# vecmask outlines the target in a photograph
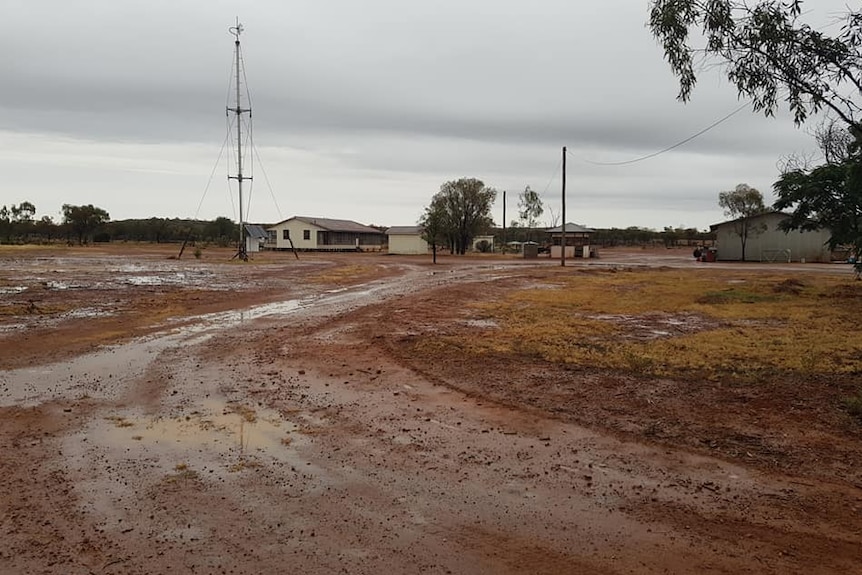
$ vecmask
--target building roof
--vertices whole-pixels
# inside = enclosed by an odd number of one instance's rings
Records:
[[[780,211],[771,210],[752,216],[748,216],[748,219],[758,219],[767,216],[773,216],[777,215],[782,217],[789,218],[792,214]],[[715,231],[718,227],[730,224],[734,224],[746,218],[744,217],[740,217],[732,220],[728,220],[710,225],[710,231]]]
[[[349,220],[299,216],[295,216],[277,224],[273,227],[283,224],[292,220],[297,220],[317,227],[332,232],[366,233],[371,234],[381,234],[382,232],[378,229]]]
[[[248,235],[249,236],[255,239],[267,239],[267,233],[263,227],[259,225],[253,224],[245,224],[245,228]]]
[[[567,222],[565,225],[566,231],[567,233],[571,232],[584,233],[593,233],[596,231],[587,227],[571,222]],[[554,228],[547,229],[546,232],[550,234],[562,234],[562,226],[558,226]]]
[[[389,235],[420,235],[424,232],[424,228],[420,226],[394,226],[387,229],[386,234]]]

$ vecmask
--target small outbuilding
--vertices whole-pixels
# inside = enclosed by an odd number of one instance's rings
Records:
[[[257,253],[263,248],[269,236],[263,226],[255,224],[245,224],[245,231],[246,253]]]
[[[388,240],[388,253],[399,255],[423,255],[428,253],[429,245],[423,236],[424,230],[421,226],[395,226],[388,229],[386,233]]]
[[[749,232],[745,247],[745,255],[743,259],[741,232],[742,218],[711,225],[710,230],[715,234],[716,260],[735,261],[743,260],[772,262],[776,261],[791,262],[829,262],[833,258],[828,243],[831,233],[828,229],[809,231],[797,230],[786,232],[779,228],[780,223],[788,219],[791,215],[781,212],[770,212],[748,218]]]
[[[590,257],[590,240],[595,231],[579,224],[569,222],[565,224],[566,248],[565,257]],[[562,254],[563,225],[557,227],[549,229],[545,232],[549,235],[551,244],[550,255],[553,258],[560,258]]]
[[[480,235],[473,238],[472,243],[472,251],[486,253],[495,251],[495,237],[492,235]]]
[[[385,240],[385,234],[378,229],[349,220],[296,216],[269,227],[270,237],[275,236],[275,249],[292,249],[312,251],[376,251],[381,250]]]

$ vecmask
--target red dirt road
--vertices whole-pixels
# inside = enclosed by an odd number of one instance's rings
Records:
[[[771,408],[753,396],[742,402],[735,391],[656,381],[652,403],[643,402],[642,382],[501,358],[490,365],[452,359],[432,362],[410,355],[410,341],[446,330],[471,329],[452,301],[465,302],[523,287],[552,272],[553,262],[489,258],[446,259],[436,267],[421,259],[351,254],[327,256],[260,255],[252,264],[229,263],[224,252],[205,252],[203,260],[169,260],[166,250],[139,248],[131,255],[108,249],[2,252],[0,336],[0,474],[0,573],[102,574],[187,573],[862,573],[862,461],[859,429],[800,403],[789,386]],[[637,253],[618,256],[622,265],[670,265],[697,268],[685,252],[646,258]],[[808,266],[803,273],[844,271]]]

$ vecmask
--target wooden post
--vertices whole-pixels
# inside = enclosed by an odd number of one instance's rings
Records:
[[[562,210],[561,259],[561,266],[565,266],[566,264],[566,214],[566,146],[562,146]]]
[[[501,252],[505,254],[506,242],[506,189],[503,192],[503,224],[502,243]]]

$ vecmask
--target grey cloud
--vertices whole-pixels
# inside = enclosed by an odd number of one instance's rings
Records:
[[[391,0],[369,0],[365,2],[298,0],[288,5],[264,0],[242,6],[244,59],[253,102],[257,144],[286,152],[284,163],[273,170],[292,186],[321,191],[326,187],[360,189],[378,205],[412,222],[421,204],[442,180],[475,174],[494,186],[515,189],[527,184],[542,190],[554,172],[562,144],[572,149],[573,186],[580,185],[581,201],[621,208],[665,204],[670,209],[713,209],[717,190],[745,180],[761,187],[771,179],[778,156],[809,145],[811,140],[785,117],[769,120],[745,111],[672,153],[629,169],[600,168],[584,161],[623,161],[664,149],[707,126],[739,105],[734,92],[713,69],[703,77],[689,105],[675,101],[677,86],[645,26],[648,3],[643,0],[582,3],[551,0],[535,3],[500,0],[449,0],[420,4]],[[235,3],[155,0],[142,4],[95,0],[75,2],[10,0],[10,25],[0,37],[0,51],[17,56],[0,61],[0,129],[21,134],[56,134],[94,142],[208,144],[217,149],[224,137],[224,109],[232,57],[232,38],[227,32],[237,9]],[[153,181],[124,180],[129,189],[142,189]],[[349,211],[355,195],[332,201]],[[321,205],[317,215],[326,215],[332,205]]]

